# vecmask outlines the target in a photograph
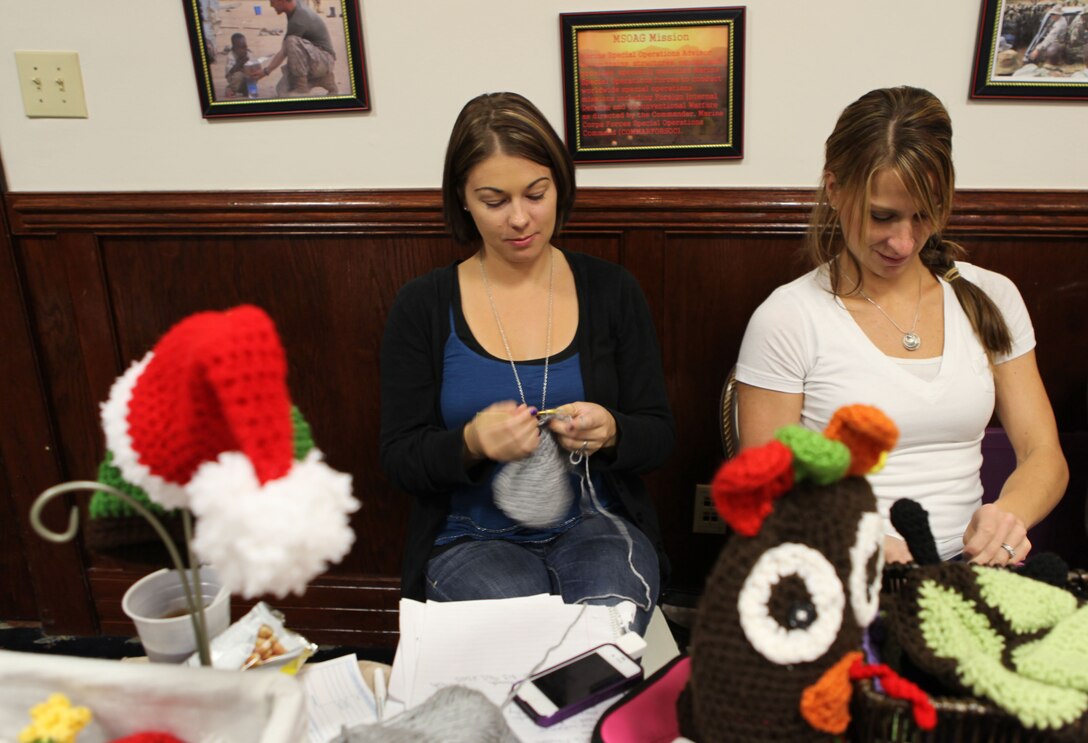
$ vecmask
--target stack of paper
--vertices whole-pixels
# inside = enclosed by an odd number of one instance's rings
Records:
[[[443,686],[462,685],[479,690],[497,705],[504,705],[515,682],[597,646],[618,639],[634,612],[621,613],[617,607],[567,605],[557,596],[543,595],[513,599],[423,603],[403,599],[400,604],[400,639],[389,685],[389,697],[409,708],[418,705]],[[512,701],[504,707],[504,715],[522,741],[568,741],[587,740],[598,717],[613,699],[548,729],[536,726]]]

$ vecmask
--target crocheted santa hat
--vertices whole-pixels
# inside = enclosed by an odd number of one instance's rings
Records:
[[[214,564],[229,590],[244,595],[303,593],[307,582],[346,554],[354,539],[347,516],[360,505],[351,495],[351,477],[328,468],[315,448],[302,461],[295,461],[290,398],[286,387],[286,357],[272,320],[258,307],[242,306],[223,312],[202,312],[184,319],[167,332],[155,347],[115,382],[101,412],[107,447],[123,477],[165,508],[189,508],[198,519],[192,548],[200,559]]]

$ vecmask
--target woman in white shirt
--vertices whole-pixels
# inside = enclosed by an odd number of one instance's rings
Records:
[[[796,422],[821,431],[838,406],[862,402],[880,407],[900,426],[901,438],[883,470],[869,477],[883,515],[899,497],[917,499],[927,510],[941,556],[997,565],[1024,560],[1032,548],[1026,531],[1044,517],[1062,497],[1068,478],[1053,414],[1036,365],[1034,332],[1024,303],[1013,283],[999,274],[956,260],[964,251],[941,237],[950,216],[954,185],[950,119],[940,100],[924,89],[903,87],[871,91],[845,109],[827,142],[824,174],[810,222],[807,249],[815,269],[776,290],[755,312],[746,331],[737,365],[741,443],[745,446],[765,443],[779,426]],[[995,409],[1016,452],[1017,466],[994,503],[981,505],[981,440]],[[888,524],[885,552],[887,561],[910,561],[909,549]]]

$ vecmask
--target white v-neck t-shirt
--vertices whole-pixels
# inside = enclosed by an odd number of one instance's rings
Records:
[[[945,560],[963,551],[962,536],[974,512],[981,504],[981,442],[995,405],[994,377],[984,350],[949,284],[940,279],[944,304],[944,348],[935,374],[928,381],[881,351],[867,337],[840,300],[830,292],[826,265],[776,289],[752,315],[741,346],[735,375],[739,382],[770,390],[804,395],[801,424],[821,432],[839,407],[859,403],[877,406],[899,426],[900,437],[883,470],[869,477],[889,534],[896,535],[887,519],[891,504],[901,498],[915,499],[927,510],[939,553]],[[1034,331],[1024,301],[1014,284],[1007,277],[967,263],[957,262],[962,277],[982,288],[1001,311],[1012,335],[1012,352],[995,360],[999,364],[1027,353],[1035,347]]]

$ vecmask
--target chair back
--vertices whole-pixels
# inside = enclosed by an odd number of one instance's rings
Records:
[[[719,417],[721,441],[723,452],[726,459],[730,459],[736,455],[740,449],[739,438],[739,426],[736,393],[735,365],[730,369],[722,388],[719,404]]]

